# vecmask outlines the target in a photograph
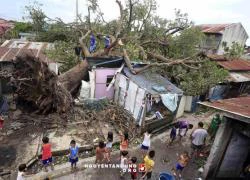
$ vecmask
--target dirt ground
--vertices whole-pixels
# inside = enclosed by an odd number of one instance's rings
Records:
[[[106,117],[115,111],[110,111],[105,118],[103,115],[104,112],[100,111],[100,115],[96,112],[83,110],[83,107],[75,107],[73,116],[60,116],[56,114],[51,114],[47,116],[41,116],[33,114],[23,114],[19,109],[9,113],[9,117],[11,117],[4,122],[4,128],[0,130],[0,160],[1,158],[0,167],[0,171],[3,170],[11,171],[16,170],[17,166],[22,163],[26,163],[35,158],[40,154],[43,136],[48,136],[52,145],[52,151],[58,151],[68,149],[71,140],[74,138],[79,146],[92,145],[102,139],[104,140],[109,130],[110,131],[114,132],[115,140],[116,142],[118,139],[117,131],[121,130],[119,124],[113,121]],[[3,158],[7,161],[2,161]],[[120,118],[118,115],[116,119]]]
[[[155,167],[153,173],[153,180],[158,179],[160,172],[170,172],[175,165],[178,158],[178,155],[184,151],[191,151],[190,143],[191,143],[189,138],[191,131],[188,132],[187,137],[183,138],[181,142],[176,141],[172,146],[168,146],[170,129],[159,135],[153,137],[151,143],[151,149],[154,149],[156,151],[155,162]],[[84,170],[73,173],[56,178],[56,180],[80,180],[84,179],[85,180],[115,180],[120,179],[120,169],[96,169],[90,168]],[[199,173],[198,169],[202,166],[201,159],[198,159],[198,161],[191,161],[188,165],[183,172],[183,179],[188,180],[192,180],[196,178],[200,178],[201,174]],[[197,115],[193,114],[187,114],[183,117],[186,119],[196,127],[199,121],[203,121],[205,124],[205,129],[209,123],[214,115],[214,112],[208,112],[206,113]],[[138,144],[134,149],[130,149],[129,154],[130,157],[135,156],[138,158],[138,163],[142,162],[142,157],[140,149]],[[84,162],[78,164],[79,167],[83,167],[85,163],[86,164],[94,164],[94,158],[90,158],[90,160],[84,159]],[[114,152],[112,156],[112,163],[119,164],[118,157],[119,157],[118,152]],[[60,171],[64,171],[59,166],[54,169],[60,174]],[[64,165],[64,169],[70,168],[69,162]],[[125,179],[130,179],[129,173],[125,177]],[[211,144],[212,142],[207,141],[208,144]]]

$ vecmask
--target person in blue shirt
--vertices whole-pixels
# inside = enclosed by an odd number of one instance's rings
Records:
[[[73,139],[70,143],[70,149],[69,147],[70,152],[69,157],[69,161],[71,164],[72,171],[75,167],[76,170],[76,165],[78,161],[78,153],[79,149],[77,145],[76,146],[76,141],[74,140]]]
[[[92,53],[96,50],[96,39],[93,33],[90,35],[90,43],[89,52]]]

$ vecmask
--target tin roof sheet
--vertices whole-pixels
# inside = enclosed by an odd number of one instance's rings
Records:
[[[226,61],[218,61],[217,63],[224,68],[230,71],[250,71],[250,61],[244,60],[230,60]]]
[[[231,25],[233,24],[202,24],[197,26],[201,29],[202,32],[207,33],[217,33],[222,34],[226,27],[230,26]]]
[[[136,75],[132,74],[128,68],[124,68],[124,72],[126,76],[132,80],[132,81],[142,88],[143,88],[147,91],[153,95],[157,95],[162,94],[158,92],[154,89],[157,88],[163,87],[165,88],[167,92],[174,93],[180,95],[184,94],[183,93],[183,91],[177,87],[161,75],[153,73],[147,74],[147,72],[141,73]]]
[[[198,103],[200,104],[220,110],[226,112],[231,113],[237,115],[239,115],[243,117],[250,118],[250,96],[245,96],[247,97],[241,97],[229,99],[220,100],[212,102],[202,102]]]
[[[250,81],[250,71],[248,72],[231,72],[230,71],[228,80],[231,82],[246,82]]]

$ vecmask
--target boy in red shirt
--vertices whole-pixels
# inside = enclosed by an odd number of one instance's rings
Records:
[[[46,172],[48,171],[47,166],[51,165],[49,166],[51,166],[51,170],[54,170],[53,163],[52,164],[52,159],[51,144],[49,142],[49,138],[47,137],[43,137],[42,142],[43,140],[42,150],[41,148],[42,154],[42,162],[44,166],[44,168]]]

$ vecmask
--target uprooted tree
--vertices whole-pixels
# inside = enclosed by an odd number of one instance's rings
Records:
[[[52,19],[46,16],[42,10],[36,6],[27,6],[29,20],[35,31],[37,40],[44,41],[55,42],[55,48],[46,52],[49,57],[61,63],[64,73],[58,77],[53,76],[53,82],[48,81],[44,85],[38,85],[39,88],[44,88],[48,91],[34,91],[38,94],[32,100],[38,99],[39,105],[39,109],[44,108],[47,103],[51,102],[49,107],[61,110],[58,103],[66,108],[70,107],[62,103],[68,103],[70,100],[69,94],[73,92],[79,85],[83,76],[87,73],[87,65],[82,61],[80,63],[74,53],[73,48],[78,45],[81,46],[84,57],[94,57],[119,55],[124,57],[127,67],[135,74],[145,71],[154,71],[170,78],[172,82],[184,89],[186,94],[191,95],[197,95],[203,93],[210,87],[219,82],[223,81],[227,74],[224,70],[220,69],[213,63],[200,54],[199,49],[199,45],[205,38],[203,33],[198,29],[194,27],[192,22],[188,20],[188,15],[176,10],[176,16],[174,20],[167,20],[156,15],[157,4],[155,0],[126,0],[124,5],[118,0],[115,1],[120,11],[120,15],[118,20],[106,21],[96,0],[88,0],[88,15],[84,17],[79,15],[78,22],[68,23],[64,23],[60,18]],[[90,35],[96,36],[97,46],[95,50],[90,52],[89,47]],[[141,68],[133,68],[130,59],[137,61],[142,61],[149,64]],[[103,40],[108,37],[110,41],[109,47],[104,47]],[[59,88],[65,95],[59,96],[53,92]],[[40,81],[40,76],[35,73],[34,75],[39,78],[36,81],[37,85]],[[26,98],[30,98],[32,91]],[[23,90],[20,85],[20,90]],[[42,78],[48,78],[47,76]]]

